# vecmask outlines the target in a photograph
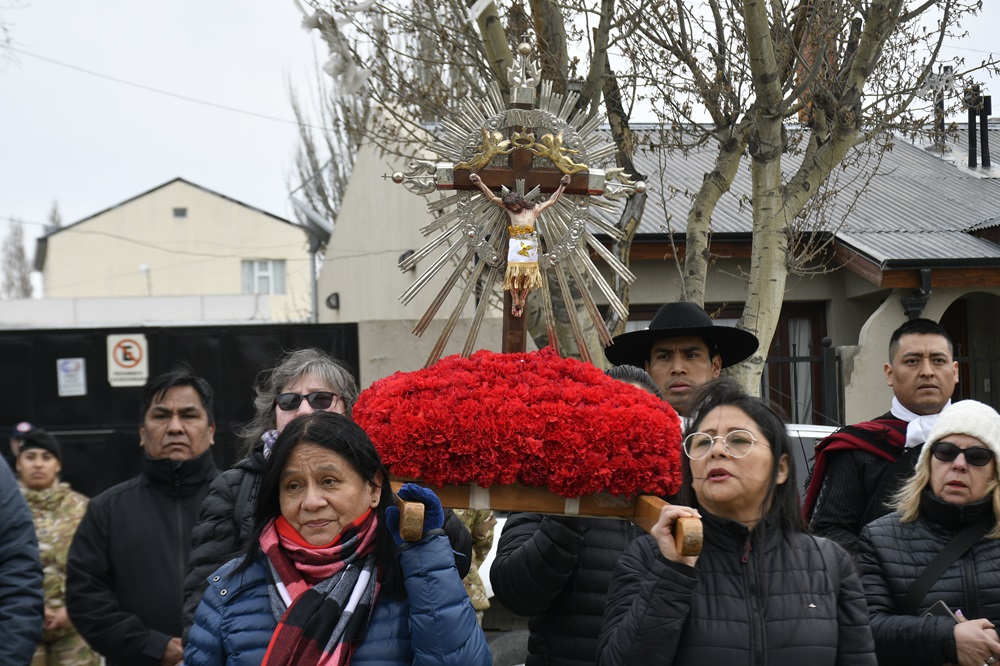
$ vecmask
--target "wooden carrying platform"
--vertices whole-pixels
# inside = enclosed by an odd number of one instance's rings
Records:
[[[437,487],[415,481],[395,479],[390,482],[395,493],[406,482],[420,483],[432,489],[438,497],[445,508],[491,509],[495,511],[528,512],[575,516],[601,517],[627,519],[648,532],[658,519],[662,508],[667,503],[658,497],[643,494],[631,501],[619,496],[589,495],[576,499],[563,497],[543,488],[530,487],[517,484],[484,488],[474,485],[452,485]],[[413,539],[404,534],[404,538],[408,540],[419,540],[419,534]],[[420,504],[400,501],[402,505]],[[423,506],[419,505],[422,523]],[[408,509],[404,507],[402,511],[405,516]]]

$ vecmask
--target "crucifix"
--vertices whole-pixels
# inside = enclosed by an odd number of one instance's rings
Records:
[[[449,294],[464,276],[466,285],[426,365],[434,363],[440,356],[470,296],[477,288],[486,295],[504,274],[517,287],[504,289],[503,352],[518,352],[526,349],[527,325],[523,316],[525,287],[540,289],[549,344],[557,345],[554,309],[546,275],[552,274],[563,301],[573,303],[573,285],[603,343],[610,344],[610,336],[586,281],[594,283],[613,309],[626,318],[626,310],[592,260],[591,253],[599,257],[627,283],[635,278],[591,232],[589,225],[617,240],[621,232],[611,223],[589,209],[596,195],[612,201],[644,190],[644,183],[631,181],[620,168],[596,169],[589,165],[612,158],[615,148],[596,131],[601,118],[578,113],[568,116],[578,97],[575,92],[566,97],[552,92],[551,82],[542,83],[528,44],[520,44],[508,75],[512,84],[509,104],[503,104],[498,84],[491,83],[487,100],[466,101],[460,114],[442,121],[445,138],[434,147],[447,161],[414,161],[406,173],[396,172],[391,178],[415,193],[451,192],[428,206],[439,217],[421,230],[426,235],[441,233],[399,265],[407,271],[442,247],[446,249],[400,298],[406,304],[448,263],[457,265],[413,331],[419,336],[428,327]],[[525,248],[509,242],[527,229],[515,222],[523,210],[512,213],[494,204],[506,194],[517,194],[546,211],[533,217]],[[484,295],[477,306],[462,355],[470,355],[489,299]],[[569,306],[570,324],[582,358],[590,360],[577,311]],[[510,253],[522,250],[537,260],[520,262],[537,266],[537,277],[527,266],[511,266]],[[533,201],[542,194],[557,195],[555,200]]]

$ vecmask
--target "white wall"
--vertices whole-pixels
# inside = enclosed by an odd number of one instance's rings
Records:
[[[328,246],[318,288],[319,320],[326,323],[378,321],[421,318],[455,266],[450,263],[405,307],[398,298],[442,253],[446,245],[418,264],[417,269],[403,274],[398,267],[400,256],[409,250],[417,250],[428,241],[418,230],[433,220],[427,208],[427,198],[413,193],[383,177],[397,170],[405,170],[405,161],[379,154],[367,147],[360,150],[335,228]],[[441,308],[437,317],[448,319],[457,302],[457,295],[461,288],[456,287]],[[340,308],[332,311],[325,304],[329,294],[339,293]],[[474,311],[474,299],[470,298],[461,312],[470,318]],[[452,239],[462,240],[457,230]],[[429,198],[436,199],[441,195],[433,194]],[[498,310],[490,315],[500,317]]]
[[[271,321],[267,299],[249,295],[231,296],[191,296],[0,300],[0,325],[4,328],[55,328],[84,326],[155,325],[182,325],[194,323],[259,323]]]

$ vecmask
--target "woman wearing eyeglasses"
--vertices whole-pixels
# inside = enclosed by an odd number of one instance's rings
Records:
[[[252,527],[252,520],[262,471],[280,432],[296,417],[318,411],[327,411],[349,416],[360,391],[348,366],[317,349],[307,348],[287,353],[275,367],[264,373],[256,388],[255,417],[239,432],[246,449],[245,457],[215,479],[203,504],[199,521],[192,531],[192,544],[188,574],[185,581],[184,621],[185,637],[207,584],[207,577],[236,554],[246,550]],[[471,535],[454,513],[448,509],[444,527],[456,553],[456,564],[462,577],[468,572],[471,561]]]
[[[970,400],[955,403],[941,413],[920,453],[914,474],[894,499],[895,512],[873,521],[862,530],[858,559],[871,615],[871,623],[880,665],[957,664],[961,666],[993,665],[1000,660],[1000,643],[994,621],[1000,621],[1000,495],[996,458],[1000,453],[1000,415],[987,405]]]
[[[618,562],[606,601],[598,665],[655,664],[874,665],[876,661],[861,584],[849,556],[838,545],[804,532],[790,445],[782,418],[765,402],[747,395],[736,381],[726,378],[704,384],[692,398],[692,419],[683,446],[680,504],[665,506],[651,533],[634,541]],[[705,538],[700,556],[679,556],[672,533],[675,521],[682,516],[701,516]]]

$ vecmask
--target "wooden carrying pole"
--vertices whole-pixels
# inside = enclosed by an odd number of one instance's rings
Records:
[[[471,485],[451,485],[440,487],[431,487],[445,508],[461,508],[492,509],[496,511],[526,512],[628,519],[648,532],[658,519],[662,508],[667,503],[658,497],[647,495],[641,495],[631,501],[615,496],[588,495],[577,499],[569,499],[555,494],[545,489],[514,484],[486,489]],[[406,481],[393,479],[392,486],[395,492]]]
[[[443,507],[454,508],[492,509],[497,511],[526,512],[628,519],[647,532],[655,525],[666,502],[657,496],[641,495],[631,502],[612,496],[589,495],[577,499],[565,498],[542,488],[529,487],[516,484],[485,489],[469,485],[452,485],[432,488],[439,498]],[[702,542],[702,528],[700,519],[690,517],[677,519],[674,528],[675,547],[680,555],[693,556],[700,554]],[[418,541],[422,536],[424,506],[420,503],[403,501],[397,497],[396,502],[401,511],[400,532],[405,541]],[[393,479],[392,486],[395,493],[405,481]]]

